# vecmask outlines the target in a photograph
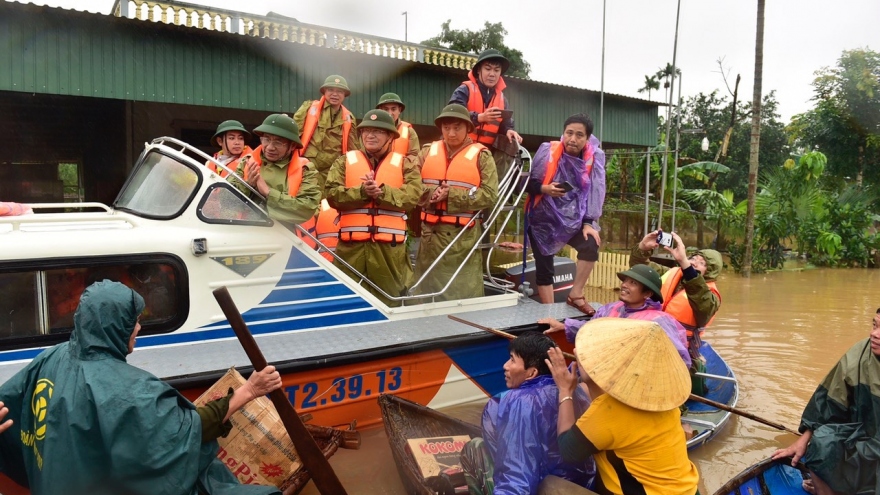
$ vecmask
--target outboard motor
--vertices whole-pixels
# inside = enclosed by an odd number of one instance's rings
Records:
[[[553,282],[554,298],[554,302],[565,302],[568,294],[573,285],[573,282],[576,270],[576,262],[569,258],[556,256],[554,259],[554,271],[555,273]],[[537,290],[536,277],[534,261],[530,261],[526,264],[525,273],[525,282],[531,290],[531,294],[526,294],[534,300],[539,301]],[[522,264],[506,269],[505,274],[505,278],[513,283],[517,284],[517,290],[522,291],[521,283],[522,269]]]

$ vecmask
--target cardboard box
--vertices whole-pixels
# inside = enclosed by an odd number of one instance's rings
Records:
[[[293,474],[303,466],[277,412],[269,399],[264,396],[252,401],[231,416],[232,429],[227,437],[218,439],[220,447],[218,457],[243,484],[259,484],[276,486],[283,491],[293,482]],[[229,388],[237,389],[247,381],[233,368],[232,368],[194,402],[199,407],[213,400],[226,396]]]
[[[459,435],[457,436],[446,436],[412,439],[407,440],[409,450],[419,466],[422,474],[425,479],[433,476],[437,476],[443,471],[450,468],[461,469],[460,454],[464,446],[471,438],[467,435]]]

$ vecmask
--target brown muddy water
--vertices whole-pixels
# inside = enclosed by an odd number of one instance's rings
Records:
[[[722,308],[705,337],[733,369],[739,380],[739,409],[796,430],[804,406],[819,382],[847,349],[870,332],[873,313],[880,307],[880,293],[872,290],[880,286],[880,270],[817,269],[759,274],[747,280],[727,271],[718,283],[722,296]],[[794,441],[794,436],[745,418],[734,415],[722,431],[707,444],[690,452],[690,457],[701,472],[700,493],[710,494],[745,468],[767,457],[776,449]],[[330,460],[349,494],[404,494],[384,433],[381,428],[363,431],[363,448],[358,451],[340,451]],[[444,410],[450,414],[478,424],[483,402]],[[608,302],[616,298],[612,291],[590,293],[592,301]],[[310,482],[303,494],[318,494]]]

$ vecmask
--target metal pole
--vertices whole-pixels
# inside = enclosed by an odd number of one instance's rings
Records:
[[[666,177],[668,162],[668,157],[669,135],[671,131],[671,114],[669,112],[666,124],[665,145],[662,166],[661,188],[659,200],[658,226],[662,224],[663,203],[664,199],[666,184]],[[676,69],[677,43],[679,22],[680,6],[681,0],[677,1],[676,26],[674,40],[674,47],[671,78],[669,100],[669,105],[670,112],[673,100],[675,83]]]
[[[405,16],[405,42],[408,42],[408,11],[404,11],[401,15]]]
[[[678,103],[676,108],[677,112],[677,116],[675,150],[674,166],[673,189],[672,210],[671,231],[675,232],[676,209],[677,193],[677,174],[679,158],[680,137],[681,129],[681,112],[682,98],[681,94],[682,82],[682,78],[679,78],[679,88]]]
[[[606,5],[606,0],[603,0],[602,35],[602,46],[601,69],[600,98],[600,107],[599,130],[599,141],[603,143],[604,115],[604,80],[605,58],[605,27]]]
[[[644,231],[643,236],[647,236],[649,229],[649,210],[650,178],[650,148],[648,148],[648,152],[646,154],[646,161],[645,184],[645,201],[644,224]]]

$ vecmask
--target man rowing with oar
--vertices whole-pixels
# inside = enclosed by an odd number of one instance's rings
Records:
[[[10,420],[0,426],[0,470],[36,495],[73,494],[193,495],[197,493],[256,495],[281,493],[274,487],[242,485],[217,457],[217,438],[230,432],[229,416],[252,400],[281,387],[281,377],[272,365],[252,374],[244,386],[199,409],[169,385],[149,373],[126,363],[126,356],[132,352],[140,326],[139,319],[144,310],[144,298],[125,285],[107,280],[93,284],[84,291],[75,315],[75,327],[69,341],[42,352],[26,367],[0,387],[0,407],[6,406]]]

